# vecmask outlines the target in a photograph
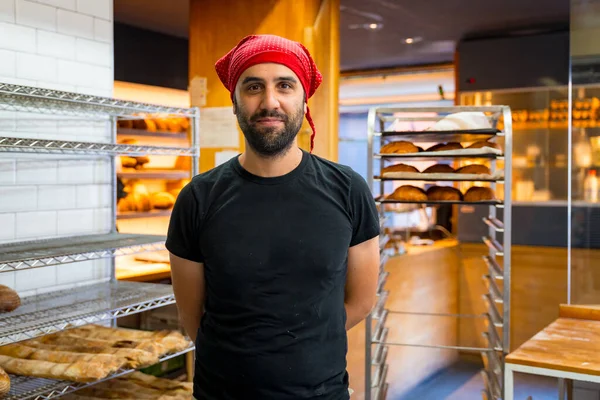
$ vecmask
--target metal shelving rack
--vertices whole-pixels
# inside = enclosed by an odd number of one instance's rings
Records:
[[[487,307],[487,313],[479,316],[487,321],[487,330],[482,333],[488,345],[481,348],[469,348],[458,346],[422,345],[403,343],[394,343],[387,341],[388,328],[384,326],[387,315],[395,313],[384,306],[389,292],[383,291],[383,284],[379,286],[379,301],[366,322],[366,368],[365,387],[372,389],[365,391],[365,400],[384,400],[388,385],[385,379],[387,368],[385,364],[388,346],[411,346],[476,351],[481,352],[484,365],[483,375],[485,386],[482,392],[483,399],[503,399],[503,361],[510,348],[510,329],[511,221],[512,145],[512,119],[510,107],[504,106],[489,106],[473,107],[458,106],[452,107],[400,108],[371,108],[368,117],[368,182],[374,193],[382,222],[387,217],[386,204],[411,204],[420,207],[438,204],[465,204],[489,208],[488,216],[482,219],[488,228],[488,236],[481,238],[489,250],[484,259],[489,271],[483,278],[488,291],[483,297]],[[381,170],[386,162],[421,161],[488,160],[492,174],[503,171],[503,178],[475,180],[487,182],[497,195],[497,184],[504,184],[503,196],[495,200],[474,202],[456,201],[402,201],[386,199],[385,181],[440,181],[428,179],[425,175],[422,179],[381,179]],[[394,140],[428,143],[467,142],[483,140],[501,141],[503,150],[499,155],[484,150],[466,155],[422,154],[401,154],[387,155],[378,153],[379,146]],[[493,129],[481,129],[454,131],[413,130],[409,131],[390,130],[390,123],[401,122],[408,123],[425,122],[431,125],[445,116],[460,112],[480,112],[486,115]],[[441,179],[460,183],[466,181],[457,176],[458,179]],[[376,159],[379,163],[378,173],[374,173]],[[498,210],[502,210],[503,218],[499,218]],[[498,161],[502,161],[503,168],[499,168]],[[387,276],[383,270],[383,263],[381,276]],[[459,318],[464,316],[452,315]]]
[[[107,282],[47,293],[23,299],[21,306],[12,312],[0,316],[0,345],[16,342],[91,323],[113,321],[117,318],[172,304],[175,302],[172,286],[168,285],[117,281],[115,277],[115,257],[149,251],[164,250],[165,237],[156,235],[122,234],[117,232],[117,180],[116,155],[171,155],[191,157],[191,176],[197,175],[199,166],[199,109],[169,107],[68,92],[0,83],[0,110],[37,113],[80,118],[84,120],[110,121],[111,139],[110,143],[97,143],[56,139],[36,139],[7,136],[0,137],[0,152],[46,154],[63,154],[110,158],[112,179],[111,226],[110,233],[4,244],[0,246],[0,272],[18,272],[23,270],[70,263],[93,259],[110,258],[112,266],[111,277]],[[165,117],[184,117],[190,119],[190,148],[117,144],[117,119],[163,118]],[[11,376],[12,386],[8,398],[37,400],[54,398],[95,383],[81,384],[29,377]],[[161,361],[194,350],[191,342],[189,348],[178,354],[165,355]],[[123,370],[106,379],[113,378],[131,372]]]

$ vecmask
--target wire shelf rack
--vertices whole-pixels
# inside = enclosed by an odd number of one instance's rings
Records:
[[[62,115],[85,116],[104,116],[108,115],[118,117],[140,118],[174,116],[179,117],[192,117],[198,115],[198,110],[194,108],[187,108],[169,107],[110,98],[85,94],[75,93],[49,89],[0,83],[0,110],[32,112],[53,114],[59,111]]]
[[[45,400],[58,398],[66,394],[98,384],[109,380],[127,375],[135,371],[134,369],[122,369],[102,379],[89,383],[81,383],[48,379],[24,376],[10,375],[11,384],[11,388],[4,400]],[[159,363],[179,356],[195,349],[191,341],[189,347],[183,351],[166,355],[159,359]]]
[[[33,338],[79,326],[134,314],[175,303],[172,285],[155,284],[134,282],[115,281],[85,286],[73,289],[52,292],[23,299],[21,306],[12,312],[1,315],[0,322],[0,346]]]
[[[12,243],[0,245],[0,272],[14,271],[89,260],[154,251],[163,250],[166,237],[155,235],[111,233],[107,234],[91,235],[34,241]]]
[[[90,142],[68,141],[11,137],[0,137],[0,152],[34,153],[55,154],[79,154],[83,153],[87,154],[106,155],[155,155],[188,156],[197,155],[200,149],[193,147],[188,148],[151,146],[146,146],[126,144],[100,143]]]

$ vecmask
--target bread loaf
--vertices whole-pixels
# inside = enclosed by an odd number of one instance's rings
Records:
[[[412,143],[404,141],[395,141],[385,145],[381,147],[380,153],[385,154],[395,154],[412,153],[416,153],[422,150]]]
[[[485,187],[474,186],[469,188],[465,194],[464,199],[465,201],[470,202],[487,201],[495,199],[494,193],[491,188]]]
[[[468,165],[460,168],[456,170],[457,173],[464,174],[486,175],[490,175],[490,170],[487,166],[478,164],[474,164],[472,165]]]
[[[10,378],[6,372],[1,368],[0,369],[0,398],[1,398],[8,394],[10,390],[11,382],[10,383]]]
[[[126,156],[122,156],[120,157],[121,163],[121,165],[126,168],[134,168],[137,164],[137,160],[133,157]]]
[[[480,140],[482,141],[477,141],[467,147],[470,149],[476,149],[486,147],[498,149],[500,149],[500,146],[496,143],[490,142],[486,140]]]
[[[404,172],[419,173],[419,170],[413,166],[405,164],[400,163],[394,165],[388,166],[382,169],[382,174],[393,172]]]
[[[426,191],[428,200],[435,201],[458,201],[462,200],[463,196],[461,192],[457,189],[453,187],[445,186],[432,186]]]
[[[451,142],[447,143],[440,143],[433,146],[432,146],[425,151],[429,152],[439,151],[458,150],[463,149],[463,147],[460,143],[456,142]]]
[[[455,173],[454,169],[450,166],[445,164],[436,164],[429,167],[422,172],[425,173]]]
[[[10,288],[4,285],[0,285],[0,312],[10,312],[14,310],[19,307],[21,303],[20,298],[16,292]]]
[[[174,206],[175,198],[172,194],[165,192],[159,192],[151,195],[151,204],[154,209],[169,209]]]
[[[410,185],[404,185],[399,187],[391,194],[386,197],[390,200],[411,201],[419,202],[427,200],[427,196],[424,190],[418,187]]]

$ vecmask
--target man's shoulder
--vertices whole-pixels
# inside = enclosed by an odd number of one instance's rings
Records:
[[[209,187],[214,185],[221,180],[226,179],[231,179],[234,175],[233,159],[230,160],[211,169],[207,171],[200,173],[196,175],[191,179],[190,184],[193,187],[200,187],[204,188]]]
[[[364,178],[357,172],[349,166],[344,164],[338,163],[313,154],[311,154],[315,168],[321,171],[328,176],[335,176],[341,178],[350,184],[356,183],[357,179],[364,181]]]

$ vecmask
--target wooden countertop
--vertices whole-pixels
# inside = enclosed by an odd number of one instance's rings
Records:
[[[561,306],[561,317],[556,320],[539,332],[513,352],[506,356],[506,362],[510,363],[583,374],[600,376],[600,361],[598,357],[600,349],[600,308],[596,306]]]
[[[406,253],[399,256],[413,255],[420,254],[427,252],[439,250],[457,246],[459,245],[459,241],[453,238],[449,238],[436,241],[431,245],[415,245],[405,244]]]

